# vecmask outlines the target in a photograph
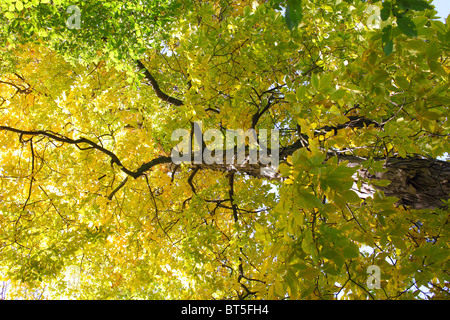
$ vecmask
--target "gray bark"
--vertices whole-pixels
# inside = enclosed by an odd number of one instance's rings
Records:
[[[379,172],[372,174],[366,169],[360,168],[355,175],[355,184],[353,190],[362,198],[372,197],[377,190],[383,191],[386,196],[395,197],[399,199],[398,204],[414,209],[425,209],[444,208],[444,204],[442,200],[450,199],[450,162],[430,159],[414,158],[388,158],[385,162],[384,166],[385,172]],[[270,180],[282,180],[281,175],[273,167],[266,165],[244,163],[240,164],[200,164],[196,165],[197,168],[225,172],[240,172],[258,178]],[[392,182],[386,187],[377,186],[367,182],[363,182],[360,189],[356,188],[356,179],[381,180],[388,180]],[[361,166],[362,159],[346,155],[348,156],[340,156],[340,161],[349,160],[349,167]],[[287,153],[282,150],[280,160],[293,152],[295,148],[291,148]]]
[[[389,158],[385,163],[384,167],[387,171],[374,174],[370,174],[367,170],[359,170],[360,177],[371,179],[381,179],[391,181],[390,185],[386,187],[374,187],[384,192],[386,196],[391,196],[399,198],[399,204],[415,209],[431,209],[444,207],[442,200],[449,200],[450,190],[450,163],[443,161],[416,158],[404,159]],[[362,197],[367,196],[371,196],[375,190],[366,185],[359,195]]]

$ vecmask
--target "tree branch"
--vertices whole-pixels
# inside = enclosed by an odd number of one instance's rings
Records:
[[[156,80],[145,66],[140,60],[136,60],[137,64],[140,70],[140,71],[144,71],[145,78],[149,81],[156,95],[162,100],[176,106],[182,106],[184,103],[180,100],[176,98],[170,96],[163,92],[160,88]]]
[[[188,183],[190,186],[194,194],[196,194],[196,190],[193,184],[193,179],[195,175],[199,170],[201,168],[197,167],[193,170],[193,171],[188,179]]]
[[[32,161],[31,172],[31,176],[28,194],[28,196],[23,206],[22,211],[24,211],[31,197],[32,189],[34,180],[35,158],[33,145],[33,141],[34,140],[30,139],[30,148]]]
[[[20,135],[43,136],[64,143],[72,144],[76,146],[81,150],[95,149],[107,155],[111,158],[111,164],[115,164],[124,172],[128,175],[136,179],[141,176],[147,171],[154,166],[165,163],[171,163],[172,161],[170,157],[166,156],[161,156],[141,165],[136,171],[132,171],[128,169],[124,166],[116,155],[112,152],[100,146],[94,142],[88,139],[84,138],[72,139],[53,132],[47,131],[38,130],[34,131],[30,131],[22,130],[5,126],[0,126],[0,130],[11,131],[9,132],[19,133]],[[90,145],[90,147],[86,148],[79,147],[82,143]]]
[[[112,199],[117,192],[125,185],[128,180],[128,177],[126,177],[112,192],[108,197],[109,200],[113,200]]]
[[[234,202],[234,173],[233,171],[228,174],[228,176],[230,189],[229,190],[229,194],[230,202],[232,207],[234,222],[236,223],[238,220],[238,208],[236,204]]]

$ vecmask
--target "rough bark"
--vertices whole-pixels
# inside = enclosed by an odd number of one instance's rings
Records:
[[[354,190],[361,198],[365,198],[373,196],[377,189],[384,192],[386,196],[395,197],[399,199],[398,204],[414,209],[426,209],[443,208],[445,205],[442,200],[450,199],[450,163],[448,162],[430,159],[414,158],[403,159],[401,158],[387,158],[384,165],[385,172],[379,172],[372,174],[366,169],[362,168],[358,170],[357,175],[355,175],[355,186]],[[245,162],[241,164],[205,164],[205,163],[194,165],[198,168],[224,172],[238,172],[247,174],[253,177],[270,180],[281,180],[282,178],[275,168],[269,165],[253,164]],[[362,159],[352,156],[341,156],[340,161],[346,160],[349,161],[349,166],[360,166]],[[297,148],[287,148],[281,151],[280,161],[286,157],[301,146],[297,144]],[[388,180],[392,182],[389,185],[384,187],[369,183],[374,180]],[[356,188],[356,180],[361,178],[363,182],[360,189]]]
[[[416,209],[430,209],[444,207],[442,200],[449,200],[450,190],[450,163],[443,161],[416,158],[404,159],[388,158],[384,165],[386,172],[371,174],[366,170],[359,170],[360,176],[371,180],[375,179],[380,180],[380,179],[392,181],[388,187],[374,187],[377,189],[384,191],[385,195],[399,198],[399,203],[405,206]],[[374,189],[366,186],[359,196],[365,197],[363,193],[367,196],[372,196]]]

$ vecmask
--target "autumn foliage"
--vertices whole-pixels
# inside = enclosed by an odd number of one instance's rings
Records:
[[[7,298],[74,299],[416,299],[449,297],[449,224],[450,164],[445,159],[449,150],[449,22],[438,21],[433,6],[423,0],[371,1],[352,0],[254,1],[30,1],[1,0],[0,25],[0,280],[9,281]],[[202,121],[203,129],[234,130],[278,130],[280,164],[276,169],[260,163],[174,164],[170,152],[178,142],[170,138],[175,129],[191,130],[195,121]],[[69,29],[66,24],[68,5],[77,5],[81,11],[81,28]],[[381,271],[379,280],[372,276],[373,265]]]

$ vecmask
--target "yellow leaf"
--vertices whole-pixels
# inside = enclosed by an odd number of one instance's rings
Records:
[[[19,11],[23,10],[23,3],[21,1],[17,1],[15,5],[18,11]]]
[[[304,279],[312,279],[320,275],[320,271],[318,269],[310,267],[300,272],[300,277]]]

